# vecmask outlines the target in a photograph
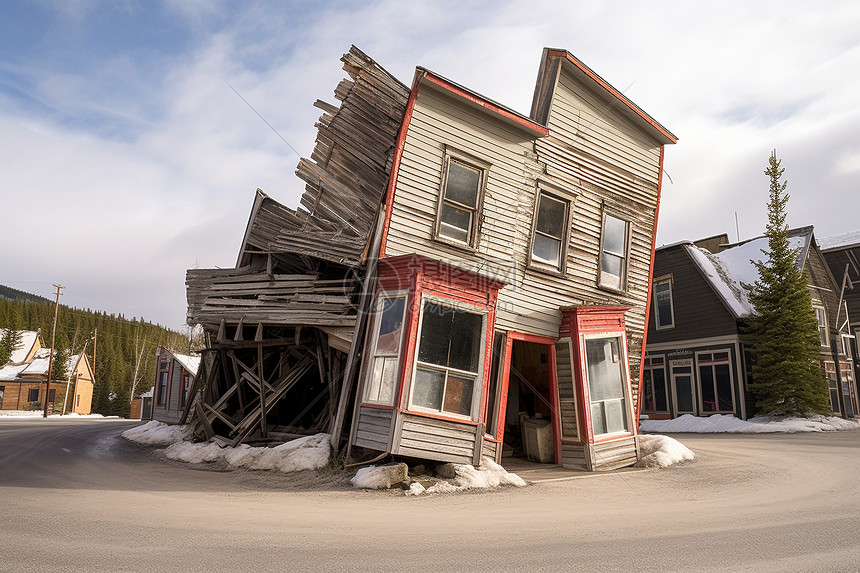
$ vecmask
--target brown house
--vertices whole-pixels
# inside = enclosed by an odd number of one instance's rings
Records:
[[[409,89],[356,49],[342,58],[353,79],[338,86],[339,108],[326,104],[312,161],[302,160],[297,173],[309,183],[299,211],[292,211],[258,192],[236,269],[188,271],[189,323],[203,323],[211,338],[204,360],[206,387],[198,417],[205,433],[240,440],[256,431],[331,431],[336,449],[346,428],[346,448],[433,460],[479,464],[483,456],[502,462],[510,454],[581,469],[609,469],[634,463],[638,456],[636,417],[640,360],[648,313],[649,284],[664,146],[676,142],[674,136],[574,56],[564,50],[544,49],[530,115],[523,115],[425,68],[417,68]],[[303,398],[278,401],[295,387]]]
[[[91,368],[85,354],[76,355],[69,358],[66,367],[68,376],[68,380],[51,380],[51,390],[47,391],[47,385],[49,362],[49,350],[41,348],[31,354],[29,361],[21,364],[10,364],[0,370],[0,410],[44,410],[46,397],[48,401],[48,413],[67,413],[90,414],[93,391],[93,377]]]

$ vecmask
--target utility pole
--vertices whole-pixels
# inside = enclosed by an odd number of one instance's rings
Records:
[[[52,368],[54,353],[55,338],[57,321],[58,316],[59,298],[61,290],[66,287],[56,284],[52,285],[57,289],[56,295],[55,312],[52,333],[52,337],[51,352],[49,358],[49,362],[44,411],[43,417],[47,419],[48,413],[51,381],[52,375]]]

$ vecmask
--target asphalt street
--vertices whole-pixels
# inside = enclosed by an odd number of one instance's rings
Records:
[[[593,477],[482,492],[413,497],[390,491],[358,491],[347,485],[351,473],[303,472],[299,475],[227,470],[221,467],[167,461],[158,451],[127,442],[118,435],[137,422],[91,419],[46,420],[0,418],[0,571],[464,571],[859,571],[860,559],[860,431],[786,435],[675,435],[698,455],[696,461],[663,470],[598,475]]]

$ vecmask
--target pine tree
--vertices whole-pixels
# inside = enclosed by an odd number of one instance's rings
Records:
[[[4,328],[0,334],[0,367],[8,363],[13,353],[20,348],[23,332],[12,328]]]
[[[764,262],[753,261],[758,270],[759,278],[750,288],[749,298],[756,311],[748,321],[748,332],[752,335],[756,356],[750,389],[760,413],[778,415],[799,415],[830,412],[828,385],[819,361],[820,344],[817,319],[813,309],[806,276],[797,265],[798,250],[789,248],[786,206],[789,196],[785,191],[788,182],[780,182],[784,170],[774,151],[771,155],[765,173],[770,179],[767,227],[768,251]]]

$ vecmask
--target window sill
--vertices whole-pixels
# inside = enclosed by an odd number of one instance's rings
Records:
[[[603,285],[598,282],[597,284],[597,288],[603,291],[626,296],[628,293],[626,289],[619,289]]]
[[[562,278],[566,277],[565,269],[559,269],[548,264],[541,263],[529,258],[527,265],[527,269],[541,274]]]
[[[455,414],[432,411],[416,410],[414,406],[411,406],[410,409],[404,410],[404,413],[412,415],[435,419],[448,421],[456,423],[465,424],[473,426],[477,426],[479,423],[468,417],[461,417]]]
[[[433,241],[440,244],[473,254],[477,254],[477,248],[469,244],[460,242],[437,235],[433,235]]]

